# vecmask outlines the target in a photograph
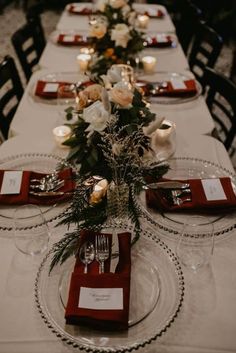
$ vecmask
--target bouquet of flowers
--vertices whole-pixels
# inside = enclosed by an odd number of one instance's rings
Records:
[[[101,83],[86,83],[83,89],[78,92],[77,107],[78,121],[72,125],[73,132],[71,137],[64,144],[71,147],[68,159],[74,161],[79,167],[79,172],[77,178],[77,187],[70,208],[63,214],[60,224],[75,224],[76,228],[73,232],[65,234],[64,238],[55,246],[55,252],[51,267],[58,263],[62,262],[77,251],[78,245],[78,238],[81,229],[88,229],[100,227],[112,216],[122,219],[126,217],[134,226],[134,232],[137,240],[140,229],[139,221],[141,212],[134,199],[133,195],[141,190],[146,183],[146,177],[153,177],[158,178],[168,171],[168,164],[156,160],[154,151],[152,147],[153,133],[162,123],[162,119],[158,119],[150,110],[142,95],[136,87],[122,80],[117,70],[109,70],[107,75],[102,78],[110,88],[106,89]]]
[[[136,65],[135,55],[144,48],[144,42],[143,33],[138,31],[136,28],[137,15],[132,6],[132,0],[98,0],[97,5],[98,15],[91,18],[90,21],[90,40],[95,50],[96,56],[90,66],[91,73],[101,74],[105,74],[108,68],[110,68],[112,64],[124,63],[129,64],[132,66]]]

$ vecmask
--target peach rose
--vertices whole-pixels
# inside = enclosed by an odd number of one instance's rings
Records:
[[[86,92],[82,91],[81,91],[76,98],[76,102],[77,106],[76,105],[77,110],[80,110],[84,108],[88,105],[88,94]]]
[[[97,37],[95,38],[99,39],[103,38],[107,31],[107,25],[103,22],[96,22],[96,23],[91,25],[90,30],[90,36],[93,37]]]
[[[133,99],[133,94],[127,87],[123,82],[120,82],[114,86],[110,91],[110,98],[114,103],[118,104],[122,107],[127,107],[131,106]]]
[[[84,91],[87,95],[88,93],[88,98],[93,101],[100,100],[101,98],[102,89],[103,87],[99,84],[95,84],[88,86]]]

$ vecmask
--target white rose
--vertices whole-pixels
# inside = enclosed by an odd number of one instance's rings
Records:
[[[127,17],[131,9],[129,5],[124,5],[126,6],[122,7],[122,11],[121,9],[122,12],[122,15],[125,17]]]
[[[101,101],[97,101],[83,110],[83,118],[85,122],[89,123],[89,125],[86,130],[90,134],[87,136],[90,136],[94,131],[101,132],[105,129],[110,117],[109,112],[106,111]]]
[[[98,21],[95,23],[90,25],[90,36],[93,37],[97,37],[95,38],[99,39],[103,38],[107,31],[107,27],[106,23]]]
[[[111,34],[111,40],[115,41],[115,45],[118,46],[122,46],[120,47],[126,48],[128,42],[131,38],[129,31],[129,27],[125,24],[120,23],[120,24],[115,25],[114,29],[112,29]]]
[[[122,81],[122,68],[117,65],[113,65],[107,72],[107,76],[108,80],[112,83],[117,83],[121,81]]]
[[[118,9],[126,5],[127,4],[125,0],[109,0],[109,2],[110,6],[114,8],[114,9]]]
[[[137,15],[135,11],[133,11],[129,13],[128,18],[128,23],[132,26],[136,25],[135,24]]]
[[[98,11],[103,12],[105,11],[105,8],[108,3],[108,0],[98,0],[96,4],[96,7]]]

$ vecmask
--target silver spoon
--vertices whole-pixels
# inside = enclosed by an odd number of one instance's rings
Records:
[[[87,266],[91,263],[92,263],[95,257],[95,250],[94,245],[90,242],[85,242],[81,247],[79,251],[79,257],[82,262],[85,266],[84,269],[84,273],[87,274]]]

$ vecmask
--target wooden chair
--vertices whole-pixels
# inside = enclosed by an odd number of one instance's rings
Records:
[[[45,46],[45,39],[43,34],[42,36],[42,27],[39,19],[33,18],[22,27],[15,32],[12,37],[11,40],[25,75],[27,81],[28,81],[35,67],[38,63],[43,50]]]
[[[204,76],[204,82],[206,89],[205,95],[207,105],[211,113],[216,125],[216,130],[214,136],[221,140],[225,146],[231,156],[232,156],[235,151],[235,149],[232,145],[234,138],[236,135],[236,85],[232,81],[222,74],[206,66]]]
[[[193,39],[196,33],[196,29],[201,19],[202,20],[203,19],[203,15],[201,10],[194,4],[189,0],[179,0],[179,19],[176,24],[176,32],[179,40],[185,53],[187,54],[188,50]]]
[[[0,125],[1,135],[7,140],[9,127],[14,115],[20,100],[23,94],[23,88],[21,82],[14,60],[10,56],[6,56],[0,64]]]
[[[204,86],[204,81],[203,77],[204,73],[204,70],[206,66],[213,68],[217,60],[219,55],[222,48],[223,42],[222,38],[210,27],[206,25],[202,20],[200,22],[196,30],[196,35],[193,41],[193,44],[189,56],[189,64],[192,71],[196,77],[199,82]]]

